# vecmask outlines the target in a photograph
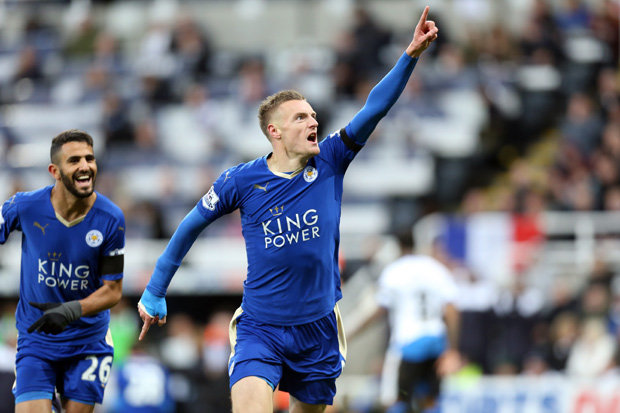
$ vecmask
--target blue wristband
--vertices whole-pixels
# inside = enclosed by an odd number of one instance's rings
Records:
[[[159,316],[160,320],[167,316],[167,307],[165,297],[161,297],[151,293],[147,287],[144,291],[141,297],[140,302],[149,316],[154,317]]]

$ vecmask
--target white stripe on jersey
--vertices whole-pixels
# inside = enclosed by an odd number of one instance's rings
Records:
[[[0,227],[2,226],[5,221],[5,220],[2,215],[2,209],[3,205],[0,205]]]

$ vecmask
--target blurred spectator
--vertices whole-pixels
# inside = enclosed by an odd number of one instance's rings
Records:
[[[578,318],[573,312],[564,312],[557,315],[553,320],[550,326],[550,346],[548,356],[548,361],[551,368],[560,371],[564,371],[566,367],[567,361],[579,333],[579,323]]]
[[[185,90],[182,104],[169,105],[158,112],[158,126],[161,136],[161,144],[164,151],[172,157],[187,164],[199,165],[209,163],[219,166],[227,159],[223,156],[229,155],[227,150],[231,143],[225,141],[222,137],[221,125],[219,123],[221,111],[217,103],[210,98],[208,89],[201,84],[190,83]],[[183,145],[179,145],[179,136],[183,136]]]
[[[585,319],[581,327],[581,331],[570,352],[567,362],[566,371],[570,376],[582,378],[595,378],[600,376],[608,369],[612,367],[614,357],[616,349],[616,344],[614,338],[609,334],[606,331],[604,322],[599,318],[590,318]]]
[[[192,412],[199,408],[198,401],[201,396],[200,391],[204,377],[201,366],[200,339],[196,325],[189,315],[182,313],[169,315],[166,327],[166,335],[161,341],[159,347],[162,361],[170,370],[172,375],[171,379],[174,383],[172,391],[172,395],[177,404],[177,411],[184,412]]]
[[[600,283],[590,283],[585,289],[581,297],[580,315],[582,319],[592,318],[595,317],[604,319],[608,316],[610,303],[610,296],[608,286]]]
[[[29,79],[33,81],[38,81],[44,78],[41,59],[38,51],[31,45],[27,45],[20,51],[17,65],[13,77],[13,81],[16,83],[23,79]]]
[[[81,18],[77,28],[70,32],[64,41],[63,54],[71,59],[83,59],[92,56],[95,46],[96,40],[100,30],[95,23],[93,17],[87,14]]]
[[[9,84],[9,88],[6,95],[8,102],[26,102],[47,101],[47,95],[46,80],[44,75],[42,58],[40,52],[31,45],[26,45],[20,50]]]
[[[599,105],[605,120],[618,122],[618,116],[620,113],[620,88],[618,79],[617,68],[610,67],[602,68],[599,73],[597,81],[597,92],[596,96],[598,105]]]
[[[177,72],[182,76],[190,76],[189,81],[204,81],[206,77],[210,72],[210,65],[213,52],[209,39],[195,20],[189,16],[183,16],[177,21],[172,34],[170,48],[178,65]]]
[[[332,71],[337,98],[350,98],[354,96],[356,88],[361,82],[375,78],[377,73],[382,71],[384,65],[381,59],[381,53],[391,40],[392,35],[390,31],[379,24],[364,7],[356,7],[354,11],[354,18],[352,27],[347,31],[341,34],[337,46],[336,63]]]
[[[620,39],[618,35],[620,31],[620,5],[617,1],[611,0],[604,0],[594,8],[594,12],[591,21],[591,28],[595,36],[608,46],[606,52],[608,55],[606,59],[607,63],[615,64],[619,61],[620,45]]]
[[[97,34],[94,45],[93,58],[93,62],[98,65],[106,68],[111,74],[122,74],[125,69],[125,64],[119,49],[118,39],[111,33],[106,31],[104,31]]]
[[[43,17],[43,13],[39,10],[34,9],[26,18],[23,28],[23,39],[25,43],[34,46],[36,50],[48,51],[55,50],[59,45],[59,38],[58,27],[46,21]]]
[[[608,188],[605,194],[603,204],[605,211],[620,211],[620,185],[615,185],[615,186]]]
[[[589,156],[598,145],[600,141],[600,137],[603,127],[603,123],[598,114],[594,109],[593,103],[590,97],[581,93],[576,93],[569,97],[567,109],[565,114],[560,124],[560,130],[564,139],[575,145],[584,156]]]
[[[162,359],[166,365],[175,370],[190,370],[194,368],[198,365],[199,357],[199,344],[197,340],[197,333],[195,324],[189,316],[185,314],[175,314],[170,317],[167,323],[167,336],[162,340],[161,349]]]
[[[160,239],[169,238],[170,235],[165,226],[160,205],[150,200],[142,200],[134,199],[129,208],[125,210],[127,226],[126,231],[127,237],[145,239]]]
[[[561,102],[559,98],[559,90],[561,83],[561,74],[558,68],[558,64],[552,51],[547,48],[539,47],[532,51],[530,56],[519,66],[517,74],[519,90],[521,95],[521,106],[520,127],[522,143],[520,147],[525,148],[524,144],[529,144],[546,128],[552,125],[558,113],[558,107]]]
[[[401,252],[399,258],[384,269],[379,279],[376,297],[377,306],[375,311],[358,321],[348,334],[351,340],[382,316],[389,315],[390,339],[381,380],[381,402],[392,412],[407,412],[412,405],[418,410],[434,409],[439,396],[441,379],[456,372],[462,367],[459,349],[460,313],[456,305],[458,290],[451,273],[441,262],[427,254],[413,254],[414,243],[410,231],[398,235]]]
[[[566,33],[567,32],[586,30],[589,26],[591,16],[586,4],[581,0],[566,0],[562,5],[558,12],[556,12],[556,22],[559,29]]]
[[[535,351],[531,351],[525,355],[523,363],[523,367],[520,374],[527,376],[543,376],[549,374],[551,371],[548,366],[547,361],[544,355],[539,352]]]
[[[379,24],[371,14],[364,7],[356,7],[354,11],[354,20],[351,32],[353,36],[354,42],[352,49],[354,69],[361,70],[367,75],[374,77],[376,75],[375,71],[383,69],[384,64],[381,59],[381,52],[390,42],[392,35],[388,29]]]
[[[593,181],[592,184],[596,199],[596,204],[594,209],[599,210],[603,210],[605,197],[608,190],[620,182],[620,164],[610,155],[598,151],[591,157]]]
[[[113,402],[107,403],[110,407],[107,413],[172,413],[176,411],[171,392],[172,381],[167,369],[153,353],[147,341],[136,341],[129,355],[123,363],[118,366],[118,371],[114,374],[115,382],[111,384],[116,387],[113,393],[117,395]]]
[[[125,147],[130,146],[134,140],[134,136],[133,125],[130,116],[130,109],[126,102],[124,102],[120,95],[112,91],[108,91],[103,98],[103,112],[102,127],[107,148],[112,148],[120,146]]]
[[[178,101],[178,98],[174,92],[170,79],[162,75],[156,71],[146,70],[141,73],[140,82],[140,86],[141,90],[140,97],[147,104],[150,109],[154,110],[158,109],[164,105]]]
[[[233,314],[229,312],[221,311],[212,314],[203,332],[202,351],[202,359],[207,376],[215,378],[223,376],[227,371],[230,348],[228,333],[230,320],[232,319]]]
[[[535,287],[529,286],[523,276],[517,276],[509,289],[505,289],[499,293],[498,300],[494,307],[496,318],[494,331],[495,337],[489,350],[495,359],[491,368],[495,371],[499,370],[505,372],[514,369],[515,373],[521,370],[526,356],[534,347],[532,331],[540,319],[544,303],[544,297],[541,291]]]
[[[252,113],[252,119],[256,108],[263,98],[271,93],[270,87],[268,85],[265,70],[265,64],[262,58],[258,57],[250,57],[242,61],[239,70],[239,80],[235,92],[243,108]]]
[[[109,70],[105,65],[101,65],[97,63],[91,63],[86,69],[83,75],[82,84],[82,88],[80,100],[83,102],[98,102],[102,100],[108,91],[113,88],[113,79]]]
[[[620,163],[620,124],[609,122],[605,127],[602,133],[602,141],[601,150],[605,153],[611,156],[616,162],[616,164]]]
[[[202,359],[203,369],[206,376],[205,384],[200,391],[200,404],[204,406],[209,406],[214,412],[224,412],[231,411],[230,399],[221,395],[228,395],[228,359],[230,354],[229,329],[229,324],[233,314],[227,311],[216,311],[210,317],[204,329],[202,344]]]

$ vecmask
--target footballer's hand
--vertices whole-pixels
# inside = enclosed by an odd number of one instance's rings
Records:
[[[139,340],[142,340],[152,325],[157,323],[160,326],[166,323],[167,308],[166,304],[165,297],[159,297],[153,294],[149,291],[146,288],[138,304],[138,310],[140,317],[143,321],[143,325],[139,336]]]
[[[438,29],[434,21],[427,20],[427,18],[430,7],[426,6],[421,16],[419,21],[414,30],[413,38],[409,46],[407,47],[406,52],[410,57],[416,58],[420,56],[424,50],[426,50],[430,45],[438,36]]]
[[[63,303],[39,303],[29,302],[30,305],[43,311],[43,315],[28,328],[28,333],[31,333],[35,331],[51,334],[58,334],[65,330],[67,325],[81,317],[82,313],[81,304],[76,300]]]

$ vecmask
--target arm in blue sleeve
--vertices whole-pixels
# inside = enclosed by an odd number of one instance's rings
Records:
[[[418,58],[413,58],[404,53],[388,74],[371,90],[364,106],[354,117],[350,123],[346,127],[346,132],[349,137],[359,144],[364,144],[378,123],[386,114],[399,97],[404,89],[412,73],[417,62]]]
[[[201,232],[205,229],[208,224],[195,206],[186,216],[179,225],[164,251],[157,261],[154,271],[146,288],[150,292],[156,296],[160,297],[164,297],[171,280],[181,263],[183,259]]]

